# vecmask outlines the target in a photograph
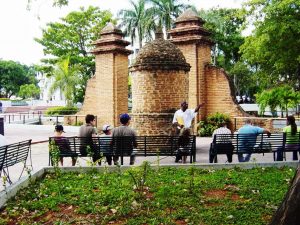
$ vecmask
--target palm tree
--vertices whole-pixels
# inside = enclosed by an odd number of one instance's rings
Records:
[[[178,0],[148,0],[146,1],[152,3],[153,7],[150,10],[152,14],[156,16],[156,18],[158,25],[164,27],[165,31],[166,34],[168,32],[167,31],[171,29],[173,23],[178,16],[186,9],[192,6],[184,4],[180,4]],[[169,39],[169,34],[168,37]]]
[[[55,92],[53,91],[60,89],[63,93],[65,97],[68,108],[69,107],[73,106],[73,102],[76,85],[78,85],[80,81],[80,67],[77,65],[70,65],[70,59],[68,56],[67,58],[60,60],[56,65],[56,67],[53,72],[54,81],[49,90],[50,95],[51,95]]]
[[[135,40],[138,39],[139,46],[140,48],[142,47],[142,43],[144,38],[148,39],[152,39],[151,36],[151,31],[155,30],[155,26],[153,18],[150,17],[153,15],[149,14],[149,13],[145,6],[146,4],[145,0],[139,0],[136,2],[130,0],[130,4],[132,5],[133,9],[126,9],[119,11],[118,15],[120,18],[122,22],[121,23],[121,27],[125,28],[125,34],[126,36],[130,36],[131,40],[131,44],[133,45]]]

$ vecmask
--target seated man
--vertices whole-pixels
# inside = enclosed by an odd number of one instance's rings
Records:
[[[230,129],[228,129],[226,123],[224,122],[219,125],[219,128],[214,131],[212,135],[213,140],[214,140],[216,133],[219,136],[215,137],[219,139],[215,140],[215,143],[211,143],[210,150],[209,162],[211,163],[215,160],[216,163],[217,161],[217,155],[215,154],[211,154],[214,148],[214,147],[218,147],[218,149],[222,149],[222,154],[223,152],[224,151],[227,156],[227,159],[230,164],[232,161],[232,154],[234,147],[232,144],[231,138],[230,136],[232,133]],[[224,134],[224,136],[221,135]],[[218,146],[213,146],[216,145]]]
[[[253,126],[251,121],[250,119],[246,119],[245,121],[245,125],[238,130],[238,134],[242,134],[238,136],[238,150],[237,148],[238,154],[238,158],[239,162],[247,162],[250,160],[251,156],[252,150],[256,143],[256,139],[259,133],[260,134],[265,133],[269,135],[271,134],[269,130],[255,126]],[[243,153],[247,153],[245,157],[244,158]]]
[[[120,120],[121,126],[115,128],[112,133],[113,140],[112,145],[115,151],[115,155],[113,158],[115,166],[118,162],[119,156],[124,155],[130,155],[130,165],[134,165],[135,159],[135,155],[133,149],[137,148],[137,144],[136,137],[137,136],[136,131],[129,127],[131,119],[131,117],[126,113],[120,115]]]
[[[56,145],[59,147],[60,155],[61,156],[60,159],[61,166],[63,166],[63,157],[66,156],[71,156],[72,160],[72,166],[75,166],[77,159],[77,154],[71,150],[70,143],[68,139],[63,136],[63,133],[65,133],[64,129],[62,125],[56,125],[55,128],[54,140]]]
[[[176,156],[175,162],[178,163],[181,159],[183,163],[186,163],[186,159],[187,157],[190,153],[190,149],[191,149],[189,145],[190,143],[190,129],[183,128],[181,134],[178,139],[178,150]]]

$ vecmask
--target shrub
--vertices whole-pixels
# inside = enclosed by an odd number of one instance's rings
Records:
[[[199,122],[199,126],[198,132],[200,136],[211,136],[214,130],[218,128],[222,123],[227,123],[227,125],[230,121],[230,119],[229,115],[223,114],[218,112],[214,114],[207,117],[206,120],[202,121]]]
[[[7,98],[0,98],[0,101],[9,101],[11,99]]]
[[[78,108],[76,107],[71,107],[57,106],[59,107],[54,107],[47,109],[46,114],[47,115],[72,115],[78,112]]]

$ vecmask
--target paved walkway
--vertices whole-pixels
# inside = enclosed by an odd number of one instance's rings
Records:
[[[54,134],[54,125],[34,125],[12,124],[5,124],[4,133],[5,131],[5,137],[9,143],[13,143],[24,140],[32,139],[32,159],[33,169],[37,170],[45,166],[48,166],[49,159],[48,152],[48,142],[40,143],[39,142],[48,140],[48,137]],[[196,164],[203,164],[209,162],[208,157],[209,148],[211,141],[211,137],[197,137],[196,144]],[[253,154],[251,160],[259,162],[273,162],[273,154],[267,154],[263,155],[261,154]],[[74,136],[78,135],[79,131],[79,127],[73,126],[65,126],[65,136]],[[17,179],[21,171],[22,165],[18,165],[10,169],[10,174],[14,181]],[[137,157],[136,161],[136,165],[140,165],[143,161],[147,160],[152,163],[156,163],[158,157]],[[174,157],[160,157],[160,164],[174,164]],[[218,161],[221,163],[226,163],[227,159],[225,155],[220,155],[222,156],[218,156]],[[87,165],[86,159],[78,159],[78,165],[84,166]],[[64,166],[71,166],[71,159],[67,158],[64,161]],[[129,158],[125,156],[124,165],[129,165]],[[236,154],[233,157],[233,162],[238,162]],[[292,156],[288,154],[286,158],[291,160]]]

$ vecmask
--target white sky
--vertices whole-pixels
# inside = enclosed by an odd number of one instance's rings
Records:
[[[17,61],[24,64],[38,64],[40,59],[44,57],[41,45],[34,41],[35,37],[41,38],[41,28],[45,28],[47,22],[52,22],[57,21],[62,17],[66,16],[69,12],[78,10],[80,6],[84,6],[86,8],[91,5],[97,6],[102,10],[108,9],[115,15],[121,9],[131,8],[128,0],[69,0],[69,5],[61,8],[56,8],[52,7],[52,0],[32,0],[32,7],[30,11],[26,10],[27,0],[0,0],[0,59]],[[195,5],[198,10],[202,8],[207,9],[213,7],[223,7],[234,8],[241,7],[242,0],[182,0],[182,2]]]

